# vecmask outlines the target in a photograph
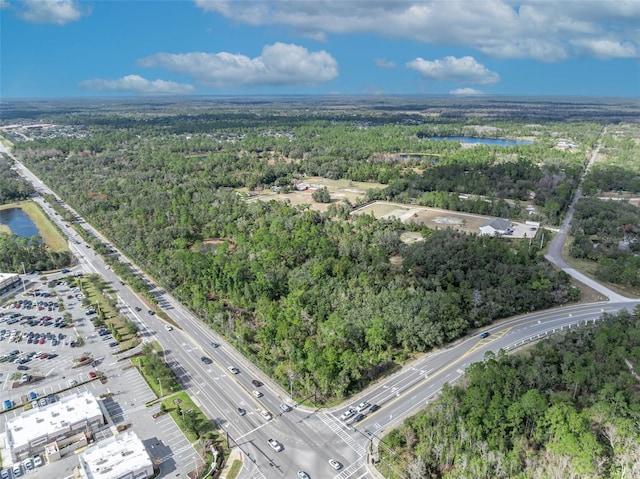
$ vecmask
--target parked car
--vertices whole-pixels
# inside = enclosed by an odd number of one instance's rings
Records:
[[[92,371],[91,370],[88,374],[90,379],[93,379],[97,377],[97,376],[96,372]]]
[[[4,409],[7,410],[12,408],[13,406],[13,402],[10,400],[5,400],[4,403]]]
[[[33,457],[33,463],[35,467],[39,467],[43,465],[43,462],[40,456],[38,455],[34,456]]]
[[[32,400],[36,399],[37,397],[37,393],[33,391],[32,390],[29,394],[29,399]]]
[[[300,479],[310,479],[310,476],[304,471],[303,470],[299,470],[298,472],[297,470],[297,474]]]

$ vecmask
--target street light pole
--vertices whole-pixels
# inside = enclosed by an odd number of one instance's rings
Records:
[[[163,397],[163,393],[162,388],[161,378],[157,378],[158,384],[159,382],[160,392],[160,397]]]
[[[23,271],[22,283],[23,289],[23,294],[26,293],[26,284],[25,286],[24,276],[26,276],[26,272],[24,262],[21,262],[22,267]]]

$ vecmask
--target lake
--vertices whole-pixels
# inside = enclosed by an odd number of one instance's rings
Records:
[[[496,139],[494,138],[481,138],[461,136],[441,137],[435,136],[437,137],[430,137],[429,140],[438,141],[451,141],[463,143],[476,144],[481,144],[501,146],[528,145],[534,143],[529,140]]]
[[[8,209],[0,210],[0,223],[9,227],[13,234],[23,237],[29,238],[35,235],[40,235],[40,233],[36,226],[28,215],[20,208],[10,208]]]

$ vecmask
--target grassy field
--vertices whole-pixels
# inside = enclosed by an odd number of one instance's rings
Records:
[[[45,215],[37,204],[31,201],[25,201],[23,202],[7,204],[0,206],[0,209],[20,208],[29,216],[36,226],[44,242],[54,251],[68,251],[68,242],[60,233],[46,215]]]

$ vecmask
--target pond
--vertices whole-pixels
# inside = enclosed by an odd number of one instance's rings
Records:
[[[429,140],[438,141],[453,141],[462,143],[477,144],[481,144],[501,146],[528,145],[534,143],[529,140],[519,140],[492,138],[481,138],[461,136],[441,137],[435,136],[437,137],[430,137]]]
[[[29,216],[20,208],[10,208],[8,209],[0,210],[0,223],[9,227],[12,233],[21,237],[29,238],[35,235],[40,235],[40,233],[36,226]]]

